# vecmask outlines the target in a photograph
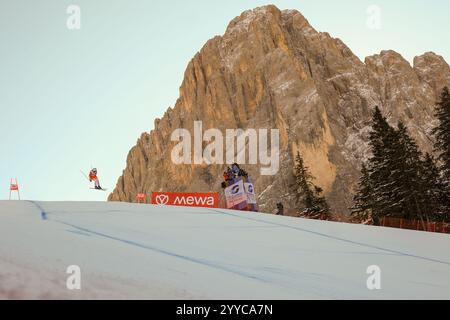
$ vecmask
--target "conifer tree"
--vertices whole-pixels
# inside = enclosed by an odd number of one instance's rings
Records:
[[[389,216],[403,218],[423,218],[425,210],[425,190],[421,179],[422,168],[421,153],[416,144],[409,135],[405,126],[400,122],[397,129],[391,127],[377,106],[372,117],[372,131],[370,135],[370,143],[372,155],[362,173],[364,185],[360,185],[355,200],[356,207],[367,209],[370,208],[374,217]]]
[[[435,150],[438,155],[440,174],[442,179],[440,185],[443,190],[441,198],[442,218],[448,222],[450,219],[450,95],[448,87],[443,88],[440,99],[436,106],[436,110],[435,114],[440,124],[434,129],[433,133],[436,139]]]
[[[370,219],[372,214],[373,202],[373,187],[370,178],[369,172],[366,165],[364,163],[361,170],[361,176],[358,183],[358,188],[354,197],[354,205],[352,209],[352,217],[356,218],[360,222],[366,221]]]
[[[399,121],[398,128],[395,132],[395,137],[394,142],[395,151],[392,155],[392,164],[390,168],[391,173],[389,179],[392,182],[390,186],[391,198],[392,202],[390,206],[392,213],[399,217],[412,219],[413,218],[419,218],[423,221],[427,213],[426,189],[421,178],[422,170],[422,163],[421,159],[422,155],[413,139],[409,135],[406,128],[402,122]]]
[[[354,215],[363,217],[369,210],[373,217],[389,216],[401,218],[420,219],[425,227],[425,220],[436,220],[440,221],[449,219],[449,184],[445,184],[442,176],[446,177],[445,161],[446,155],[445,150],[441,152],[440,160],[443,164],[442,175],[440,174],[434,158],[428,153],[424,158],[415,141],[410,136],[405,125],[400,121],[396,129],[390,126],[378,107],[376,107],[372,118],[372,130],[369,144],[373,155],[363,167],[357,192],[354,198],[354,206],[353,211]],[[438,137],[446,137],[445,130],[437,128],[434,132],[440,132]],[[441,105],[446,105],[444,102],[449,90],[442,94]],[[447,144],[443,143],[438,144],[442,150]]]
[[[382,217],[390,213],[385,210],[391,205],[391,195],[390,193],[392,181],[390,180],[392,163],[392,154],[396,151],[394,146],[395,136],[395,130],[390,126],[378,107],[376,107],[372,119],[372,131],[369,138],[370,139],[369,143],[372,152],[372,156],[369,160],[367,166],[368,175],[370,180],[370,185],[372,189],[371,202],[364,205],[367,206],[371,206],[373,215]]]
[[[440,100],[436,106],[436,110],[435,114],[439,122],[439,126],[434,129],[433,133],[436,139],[435,149],[439,156],[438,159],[440,161],[441,165],[440,169],[447,185],[447,188],[450,184],[450,95],[448,87],[445,87],[441,94]]]
[[[296,158],[294,172],[295,177],[296,181],[296,195],[298,204],[302,204],[305,208],[304,213],[307,214],[329,214],[329,207],[327,203],[325,198],[322,196],[323,190],[312,183],[313,178],[308,169],[305,165],[303,159],[298,151]]]
[[[311,213],[329,214],[330,213],[330,209],[325,197],[323,195],[323,189],[319,187],[315,186],[313,188],[313,206],[310,210]]]
[[[422,168],[422,177],[424,189],[426,190],[425,199],[427,205],[426,209],[431,221],[450,222],[450,216],[448,213],[450,209],[447,205],[450,197],[446,191],[444,182],[441,176],[435,160],[433,156],[427,153],[423,161]]]

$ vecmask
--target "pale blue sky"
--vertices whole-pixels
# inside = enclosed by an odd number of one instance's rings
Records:
[[[207,40],[224,32],[229,21],[246,9],[272,3],[283,9],[299,9],[316,29],[329,32],[332,36],[341,38],[361,59],[384,49],[396,50],[409,60],[427,51],[434,51],[450,61],[449,21],[450,1],[403,0],[387,1],[344,0],[340,1],[322,0],[247,1],[237,0],[154,1],[134,0],[38,0],[0,0],[0,199],[7,199],[9,178],[17,177],[22,185],[22,198],[42,200],[105,200],[108,194],[91,191],[79,170],[89,170],[91,165],[98,167],[102,185],[112,191],[125,165],[127,154],[142,132],[152,130],[155,118],[162,116],[167,108],[174,105],[187,63]],[[66,27],[66,8],[70,3],[81,7],[81,31],[69,31]],[[366,27],[367,7],[374,4],[382,9],[382,30],[372,30]]]

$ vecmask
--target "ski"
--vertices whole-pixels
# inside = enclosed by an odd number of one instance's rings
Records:
[[[107,189],[105,189],[101,188],[103,189],[90,188],[92,190],[105,191],[109,190]]]

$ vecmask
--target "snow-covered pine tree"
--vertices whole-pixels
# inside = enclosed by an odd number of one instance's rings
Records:
[[[313,196],[314,194],[313,201],[313,206],[312,213],[317,213],[324,214],[328,215],[330,213],[330,209],[325,197],[323,195],[323,189],[319,187],[315,186],[314,185]]]
[[[427,153],[422,163],[422,172],[421,176],[423,185],[426,192],[425,194],[427,207],[426,206],[427,213],[431,221],[450,222],[450,217],[449,213],[450,209],[447,205],[449,196],[445,189],[445,185],[438,168],[436,164],[436,161],[433,156]]]
[[[391,210],[399,217],[412,219],[419,218],[423,221],[426,217],[428,204],[426,198],[426,190],[421,175],[423,171],[421,158],[422,154],[414,140],[409,135],[406,128],[402,122],[399,121],[398,128],[395,132],[396,139],[394,141],[395,152],[392,155],[391,164],[392,162],[390,179],[391,183]]]
[[[364,168],[366,172],[362,173],[362,180],[358,192],[355,198],[355,205],[366,210],[371,209],[373,217],[389,216],[403,218],[412,218],[421,217],[424,213],[424,191],[420,175],[421,171],[421,153],[416,144],[408,134],[406,127],[400,122],[397,129],[391,127],[377,106],[372,116],[372,130],[369,143],[372,152],[372,156]]]
[[[448,188],[449,184],[445,184],[441,178],[438,169],[432,156],[427,154],[424,158],[415,141],[410,137],[404,124],[400,121],[397,129],[391,127],[377,106],[372,117],[372,130],[369,144],[373,155],[363,167],[357,192],[354,198],[354,215],[362,215],[369,210],[374,217],[387,216],[412,219],[417,218],[423,221],[428,220],[448,220],[449,204]],[[443,132],[440,137],[446,137]],[[441,161],[444,162],[445,154]]]
[[[391,197],[390,193],[392,181],[389,178],[391,174],[392,162],[392,154],[395,150],[394,142],[395,138],[395,130],[388,124],[387,120],[382,114],[377,105],[374,111],[372,118],[372,130],[369,139],[369,144],[371,148],[372,156],[368,161],[367,166],[367,170],[372,190],[372,200],[370,204],[372,208],[373,215],[379,217],[392,213],[386,210],[391,204]]]
[[[312,181],[313,177],[310,173],[308,169],[305,165],[303,160],[299,152],[297,152],[296,160],[295,162],[294,173],[296,181],[296,193],[297,203],[302,205],[305,209],[302,213],[308,216],[312,216],[316,217],[323,214],[329,214],[329,207],[325,199],[322,195],[323,191],[322,189],[314,185]]]
[[[309,185],[310,185],[312,178],[311,174],[309,172],[308,168],[304,165],[304,161],[299,152],[298,152],[296,156],[294,172],[295,177],[296,181],[295,188],[296,186],[296,197],[297,203],[302,203],[306,207],[312,207],[313,203],[313,195]]]
[[[372,219],[373,197],[373,187],[370,178],[369,172],[366,165],[363,163],[361,171],[361,176],[358,183],[358,187],[355,195],[353,199],[355,205],[351,208],[352,212],[352,218],[356,221],[362,223],[366,223]]]
[[[436,109],[435,114],[440,124],[432,131],[436,139],[435,148],[436,152],[438,155],[438,160],[440,163],[440,169],[449,192],[450,190],[450,95],[448,87],[445,87],[442,91],[441,95],[440,100],[436,105]],[[449,203],[446,204],[450,207]]]

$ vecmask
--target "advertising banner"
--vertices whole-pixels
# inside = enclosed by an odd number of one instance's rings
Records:
[[[247,202],[252,205],[257,204],[256,193],[255,195],[254,187],[252,183],[245,183],[244,186],[245,186],[245,190],[247,197]]]
[[[178,206],[195,207],[199,207],[218,208],[219,204],[218,193],[181,193],[159,192],[152,192],[152,204],[159,205]]]
[[[241,209],[246,207],[247,205],[247,193],[246,195],[244,184],[242,180],[241,180],[236,183],[232,185],[225,189],[225,195],[228,209]]]

